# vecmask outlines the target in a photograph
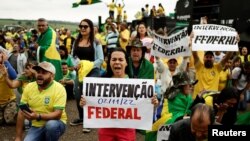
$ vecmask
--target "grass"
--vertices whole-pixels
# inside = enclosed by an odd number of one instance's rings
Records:
[[[36,20],[24,20],[8,19],[0,19],[0,29],[2,29],[4,25],[18,25],[22,26],[27,29],[34,28],[36,28]],[[70,29],[72,31],[76,31],[74,30],[78,29],[78,25],[79,23],[68,22],[62,21],[48,21],[49,25],[53,28],[55,29],[58,28],[58,29],[63,27],[66,28]]]

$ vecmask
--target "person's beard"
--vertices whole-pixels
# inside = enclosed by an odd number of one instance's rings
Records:
[[[213,66],[213,62],[211,61],[206,61],[204,62],[205,68],[212,68]]]
[[[52,80],[50,79],[52,78],[45,79],[41,77],[39,77],[36,79],[44,82],[42,83],[37,83],[39,87],[45,88],[46,87],[50,84]]]

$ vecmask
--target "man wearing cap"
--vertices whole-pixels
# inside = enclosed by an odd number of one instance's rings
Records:
[[[129,76],[133,78],[153,79],[154,79],[154,69],[153,64],[146,59],[145,58],[144,56],[147,49],[142,43],[139,39],[135,39],[134,41],[133,39],[127,47],[127,51],[130,57],[129,60],[129,66],[130,72]]]
[[[119,32],[118,32],[116,23],[111,23],[110,27],[112,28],[108,29],[108,33],[106,37],[107,49],[107,55],[109,55],[112,50],[117,47],[118,40],[119,34]]]
[[[16,141],[21,141],[23,133],[23,123],[24,119],[28,119],[28,120],[32,121],[32,126],[29,130],[24,140],[32,141],[39,140],[50,140],[57,141],[64,132],[66,127],[66,122],[67,118],[65,110],[66,102],[66,92],[64,87],[59,83],[53,80],[56,71],[54,66],[50,63],[44,61],[33,67],[34,71],[35,69],[37,73],[36,82],[32,82],[27,85],[23,92],[22,99],[21,97],[20,105],[26,104],[30,107],[31,112],[24,110],[19,110],[18,114],[18,118],[16,128]]]
[[[187,67],[188,57],[184,57],[181,64],[178,67],[178,62],[176,58],[172,58],[168,59],[167,64],[167,68],[164,64],[163,61],[160,60],[159,57],[156,57],[156,62],[157,68],[156,66],[157,74],[157,81],[160,80],[161,84],[161,94],[163,94],[166,90],[166,89],[172,85],[172,76],[178,73],[178,72],[185,71]]]
[[[193,51],[194,62],[196,73],[196,79],[199,80],[197,84],[194,88],[193,99],[195,99],[196,95],[200,92],[204,90],[214,91],[218,91],[219,81],[219,74],[225,64],[230,58],[232,56],[233,52],[227,52],[224,58],[218,63],[214,63],[214,53],[211,51],[206,51],[203,59],[204,63],[202,63],[196,51]]]

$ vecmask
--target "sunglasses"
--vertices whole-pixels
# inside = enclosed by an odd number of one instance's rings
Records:
[[[79,25],[79,28],[82,29],[82,28],[86,29],[90,26],[86,25]]]

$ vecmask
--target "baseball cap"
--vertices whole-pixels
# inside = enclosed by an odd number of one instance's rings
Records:
[[[172,60],[176,60],[174,61],[178,62],[176,58],[172,58],[168,59],[168,62]]]
[[[206,51],[204,55],[207,56],[205,55],[210,55],[214,56],[214,53],[211,51]]]
[[[141,48],[145,48],[146,50],[146,46],[144,46],[141,40],[137,38],[134,40],[130,41],[126,48],[130,48],[129,49],[133,47]]]
[[[117,24],[114,22],[111,24],[114,25],[117,29]]]
[[[53,74],[55,74],[56,71],[54,65],[53,65],[50,63],[45,61],[38,64],[38,65],[33,67],[33,69],[37,71],[41,69],[45,70],[52,73]]]

